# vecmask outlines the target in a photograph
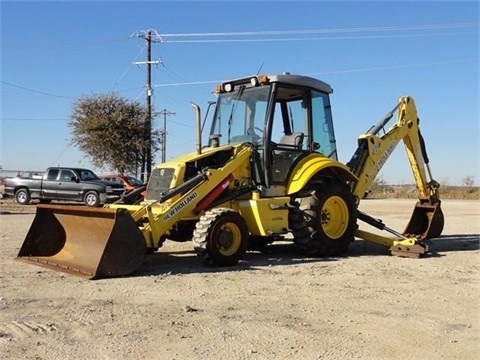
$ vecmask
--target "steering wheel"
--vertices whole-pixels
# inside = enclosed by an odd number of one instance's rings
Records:
[[[264,130],[258,127],[254,127],[255,130],[258,130],[262,135],[264,131]]]
[[[253,127],[255,128],[251,128],[247,129],[247,135],[251,136],[252,138],[252,142],[255,144],[261,144],[263,137],[263,133],[263,129],[262,129],[258,127]],[[258,130],[262,135],[262,136],[260,136],[253,130]]]

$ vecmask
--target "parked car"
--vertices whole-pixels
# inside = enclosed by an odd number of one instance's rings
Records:
[[[88,206],[99,206],[104,203],[115,200],[121,197],[125,190],[123,184],[111,182],[107,182],[98,178],[94,172],[88,169],[69,167],[52,167],[47,169],[43,175],[31,175],[27,177],[23,177],[19,176],[5,179],[5,193],[10,196],[14,196],[17,203],[24,205],[29,204],[31,200],[37,199],[41,202],[46,203],[56,200],[81,201]]]
[[[114,174],[111,174],[107,175],[99,175],[100,179],[107,181],[112,182],[122,183],[124,186],[126,191],[132,190],[139,187],[144,186],[144,183],[139,179],[135,177],[128,175]]]
[[[116,174],[109,174],[105,175],[101,175],[100,177],[102,180],[116,183],[122,183],[125,188],[125,192],[121,200],[126,203],[132,204],[137,203],[141,201],[145,198],[146,194],[146,184],[139,179],[135,177],[130,175]],[[139,189],[142,188],[142,190]]]
[[[1,177],[0,180],[0,199],[5,198],[9,197],[8,196],[4,191],[6,183],[6,177]]]

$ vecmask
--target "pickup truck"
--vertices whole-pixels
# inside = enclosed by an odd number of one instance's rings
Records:
[[[4,192],[9,196],[13,196],[16,202],[23,205],[29,204],[32,200],[37,199],[42,203],[48,203],[53,200],[74,201],[83,202],[86,206],[97,207],[112,199],[117,199],[122,195],[125,190],[123,184],[109,182],[102,180],[91,170],[82,168],[62,167],[49,167],[42,176],[22,177],[6,178]]]

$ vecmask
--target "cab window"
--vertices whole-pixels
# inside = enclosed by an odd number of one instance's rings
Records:
[[[50,169],[47,175],[47,180],[56,180],[59,173],[59,170],[57,169],[52,169],[51,171]]]
[[[75,178],[75,173],[74,175],[73,171],[64,169],[64,170],[61,171],[60,180],[61,181],[74,181],[71,179]]]
[[[313,150],[320,152],[326,156],[337,160],[338,155],[337,154],[332,117],[331,112],[331,108],[328,94],[317,92],[312,92],[312,116]]]
[[[275,105],[273,120],[271,127],[271,146],[273,146],[272,156],[271,179],[273,183],[285,183],[288,173],[296,159],[304,153],[309,147],[309,129],[308,125],[309,113],[309,99],[308,92],[302,89],[283,87],[278,89]]]

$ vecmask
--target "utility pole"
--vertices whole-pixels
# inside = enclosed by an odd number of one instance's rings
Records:
[[[147,64],[147,74],[146,97],[146,107],[147,113],[145,121],[145,129],[144,138],[146,146],[143,152],[143,157],[141,173],[141,180],[146,182],[150,176],[152,165],[152,113],[151,98],[153,94],[153,90],[151,84],[151,65],[154,64],[158,65],[161,61],[151,61],[151,46],[152,42],[160,42],[161,38],[156,30],[151,29],[146,31],[142,30],[135,33],[136,37],[145,39],[147,50],[147,60],[144,62],[133,62],[137,65],[142,64]]]
[[[163,117],[163,130],[161,133],[161,152],[162,158],[161,162],[164,163],[166,162],[166,120],[167,116],[173,115],[177,114],[166,109],[164,109],[159,113],[164,116]]]

